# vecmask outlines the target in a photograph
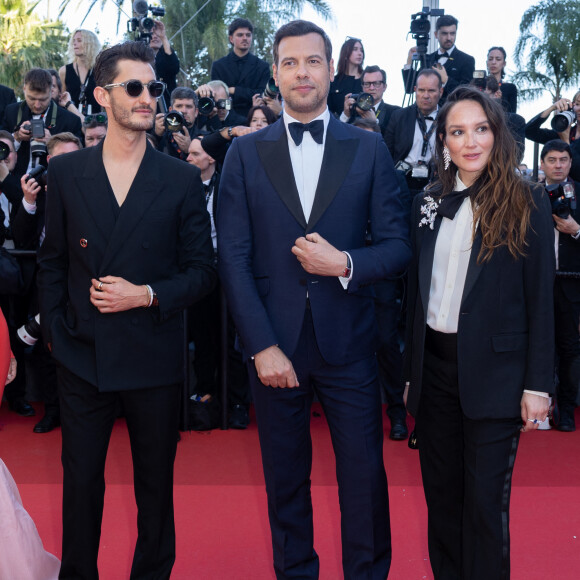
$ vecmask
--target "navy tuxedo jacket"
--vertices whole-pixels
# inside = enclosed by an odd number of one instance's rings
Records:
[[[255,133],[234,140],[227,155],[221,178],[217,220],[219,269],[229,306],[242,339],[245,355],[250,356],[276,344],[291,358],[296,349],[306,308],[308,295],[319,350],[328,364],[343,365],[371,355],[375,349],[375,322],[372,283],[403,272],[410,257],[407,217],[400,199],[398,183],[389,153],[380,135],[364,131],[331,118],[327,130],[323,161],[312,211],[307,224],[300,202],[291,164],[285,127],[283,119]],[[307,274],[291,251],[296,239],[310,232],[316,232],[338,249],[347,251],[352,255],[353,273],[348,290],[344,290],[338,278]],[[370,226],[372,241],[367,245],[365,235]]]
[[[553,283],[555,274],[554,229],[548,197],[540,186],[532,190],[535,204],[527,238],[526,257],[515,260],[505,246],[496,249],[490,261],[478,264],[477,259],[481,246],[481,233],[478,228],[473,244],[462,299],[457,332],[459,395],[463,411],[470,419],[488,419],[520,417],[520,401],[524,389],[547,392],[552,391],[554,356],[554,328]],[[409,271],[409,290],[404,375],[410,386],[407,404],[408,410],[416,416],[420,398],[427,312],[435,247],[442,217],[436,216],[433,230],[427,225],[417,227],[423,215],[420,211],[425,196],[416,196],[413,203],[411,236],[413,248],[413,258]]]
[[[136,176],[116,218],[103,162],[101,145],[51,159],[49,164],[46,212],[46,236],[39,252],[38,286],[43,340],[51,344],[53,357],[73,373],[104,391],[117,391],[177,384],[183,379],[183,309],[210,292],[215,282],[209,220],[199,170],[188,164],[161,153],[148,146]],[[136,285],[149,284],[158,295],[159,307],[133,309],[122,312],[101,314],[88,298],[91,279],[109,275],[119,276]]]

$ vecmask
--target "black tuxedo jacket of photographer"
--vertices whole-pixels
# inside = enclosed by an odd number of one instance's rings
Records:
[[[443,65],[448,75],[448,80],[444,87],[444,91],[439,103],[441,105],[444,103],[448,95],[459,85],[466,85],[471,82],[475,68],[475,61],[473,57],[461,51],[456,46],[452,51],[451,55]],[[406,93],[414,93],[416,72],[411,69],[403,69],[403,79]],[[427,55],[427,67],[430,68],[439,62],[439,53],[436,51]],[[411,80],[409,75],[413,75]]]
[[[235,92],[232,96],[233,102],[233,109],[242,116],[246,117],[252,105],[252,98],[254,94],[262,94],[270,78],[270,67],[267,62],[250,53],[240,59],[231,51],[228,55],[214,62],[211,69],[211,80],[220,80],[230,87],[235,87]]]
[[[542,118],[540,113],[530,120],[525,126],[525,138],[540,144],[544,144],[551,140],[560,139],[559,135],[554,129],[542,127],[545,122],[552,119],[554,115],[551,115],[546,118]],[[572,152],[572,164],[569,175],[572,180],[580,181],[580,128],[576,124],[576,129],[571,137],[570,145]],[[577,189],[577,199],[579,196]]]
[[[43,117],[45,126],[52,135],[63,132],[70,132],[77,136],[82,142],[83,136],[81,122],[80,118],[59,106],[52,100],[50,105]],[[32,118],[32,114],[26,102],[23,101],[19,103],[13,103],[6,108],[0,127],[12,133],[16,130],[19,116],[19,112],[21,109],[21,116],[20,125],[29,122]],[[18,179],[26,173],[30,159],[30,140],[21,142],[17,152],[17,163],[13,173]],[[52,122],[53,114],[53,107],[57,107],[54,126],[48,125]]]
[[[172,137],[173,133],[169,131],[166,131],[158,140],[157,150],[158,150],[171,156],[185,161],[188,155],[188,150],[181,151],[176,142]],[[187,128],[190,139],[192,139],[199,134],[199,130],[194,121],[193,127]]]
[[[4,85],[0,85],[0,121],[2,118],[5,110],[8,105],[16,102],[16,98],[15,95],[14,90]]]
[[[99,391],[122,391],[176,384],[183,380],[183,310],[212,290],[216,279],[208,213],[206,209],[199,169],[148,147],[126,198],[115,217],[113,193],[107,187],[108,179],[103,163],[101,145],[50,159],[46,216],[46,236],[39,251],[38,287],[43,339],[52,345],[52,356],[76,376],[98,387]],[[119,276],[137,285],[149,284],[158,296],[159,306],[102,314],[89,300],[90,279],[107,275]]]

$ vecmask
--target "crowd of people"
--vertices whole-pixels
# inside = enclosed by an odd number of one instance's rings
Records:
[[[335,62],[327,34],[311,22],[295,21],[280,27],[274,40],[272,65],[252,54],[253,24],[239,17],[227,29],[232,51],[212,64],[210,81],[195,88],[178,85],[179,60],[158,20],[149,43],[129,42],[103,50],[95,33],[79,29],[70,36],[69,62],[58,71],[33,68],[23,74],[23,100],[17,101],[12,88],[0,86],[0,194],[3,248],[30,251],[19,262],[18,290],[0,294],[18,372],[4,392],[10,410],[27,417],[36,413],[27,399],[27,372],[36,372],[45,415],[32,429],[41,434],[62,426],[64,482],[62,577],[95,578],[104,490],[104,460],[114,419],[122,412],[130,430],[140,524],[132,574],[136,579],[155,569],[158,578],[169,577],[175,556],[172,491],[183,368],[183,310],[192,347],[195,400],[217,400],[226,366],[229,427],[246,429],[252,400],[259,429],[277,578],[317,578],[320,563],[313,547],[309,414],[314,396],[322,403],[334,444],[342,519],[343,567],[346,578],[387,578],[391,560],[387,483],[383,461],[382,396],[386,401],[390,440],[408,440],[408,411],[417,421],[408,446],[418,448],[428,509],[429,555],[436,580],[509,578],[509,488],[520,433],[552,425],[562,432],[575,431],[574,413],[580,381],[580,217],[575,206],[580,177],[580,93],[558,101],[528,122],[517,113],[517,87],[505,81],[506,51],[499,45],[488,49],[486,75],[474,74],[475,59],[456,47],[458,20],[447,14],[436,21],[437,49],[419,66],[416,46],[400,71],[413,103],[403,108],[385,102],[388,73],[377,64],[366,65],[363,39],[347,38]],[[541,167],[546,182],[536,185],[521,166],[526,138],[542,144]],[[550,129],[541,127],[553,115]]]

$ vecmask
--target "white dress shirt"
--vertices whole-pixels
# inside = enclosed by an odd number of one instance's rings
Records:
[[[435,248],[427,313],[427,324],[434,330],[445,333],[457,333],[459,313],[472,246],[473,214],[471,200],[468,196],[462,203],[453,220],[443,217],[437,237]],[[457,176],[455,190],[461,191],[467,188]]]
[[[322,144],[316,143],[308,131],[304,131],[303,139],[300,145],[296,145],[288,129],[289,122],[300,122],[284,111],[283,116],[287,137],[290,156],[295,181],[306,222],[308,222],[313,205],[321,169],[328,125],[330,118],[328,107],[324,112],[313,120],[322,120],[324,125],[323,138]],[[352,276],[354,265],[350,256],[351,264],[351,273],[349,277],[338,277],[345,290]]]

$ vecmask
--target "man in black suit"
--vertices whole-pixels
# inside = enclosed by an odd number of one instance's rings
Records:
[[[403,173],[412,197],[424,189],[432,175],[433,160],[433,154],[435,150],[435,140],[436,120],[438,109],[438,103],[443,92],[442,80],[437,70],[423,69],[417,75],[415,90],[415,103],[411,106],[400,109],[393,113],[385,134],[385,140],[397,169]],[[408,201],[410,210],[410,199]]]
[[[376,121],[379,125],[381,134],[384,136],[387,127],[392,113],[401,107],[387,104],[382,99],[387,87],[387,76],[385,71],[377,66],[369,66],[364,69],[362,80],[362,88],[364,92],[369,94],[373,97],[374,103],[371,109],[363,112],[360,108],[356,107],[354,116],[352,113],[352,109],[355,102],[350,93],[345,96],[344,110],[340,118],[342,122],[352,122],[356,117],[372,119]]]
[[[18,179],[32,168],[31,159],[31,140],[43,144],[53,135],[62,132],[70,132],[76,135],[79,139],[83,138],[80,118],[59,106],[51,99],[52,75],[45,69],[35,68],[27,72],[24,78],[23,89],[25,100],[19,103],[13,103],[6,108],[0,127],[12,133],[16,141],[17,157],[17,162],[14,174]],[[31,119],[42,119],[44,126],[44,137],[33,138],[30,125]]]
[[[331,43],[324,31],[311,22],[297,20],[278,29],[273,45],[274,77],[285,102],[283,118],[265,128],[232,141],[221,177],[217,222],[220,278],[245,351],[257,419],[267,492],[276,577],[318,579],[319,563],[314,547],[310,478],[312,455],[310,436],[311,403],[316,393],[323,406],[334,442],[342,521],[342,556],[344,578],[387,578],[391,559],[387,482],[384,469],[382,417],[375,356],[376,328],[372,283],[402,273],[409,258],[407,220],[399,195],[399,186],[388,151],[380,135],[339,122],[328,111],[327,99],[334,72]]]
[[[230,25],[228,29],[229,42],[232,46],[232,50],[229,54],[213,63],[211,70],[211,80],[222,80],[229,88],[229,94],[233,100],[233,107],[234,111],[245,118],[253,105],[252,98],[255,94],[262,94],[270,77],[270,68],[268,63],[250,52],[253,32],[253,25],[249,20],[242,18],[237,18]]]
[[[475,61],[473,57],[457,49],[455,45],[458,20],[450,15],[443,15],[437,19],[435,35],[439,43],[439,49],[427,55],[426,66],[437,70],[441,76],[444,89],[440,102],[441,106],[448,96],[457,86],[471,83],[475,66]],[[416,71],[412,69],[413,58],[417,51],[417,47],[413,47],[409,51],[407,63],[403,70],[403,79],[406,93],[411,94],[416,83]]]
[[[573,277],[566,277],[565,272],[580,273],[580,211],[574,202],[565,218],[554,213],[557,254],[557,272],[564,275],[557,274],[554,287],[556,343],[556,347],[559,359],[558,376],[559,382],[556,394],[557,408],[555,415],[556,428],[561,431],[570,432],[575,430],[574,411],[580,383],[580,337],[579,332],[580,310],[580,279]],[[580,184],[571,180],[569,176],[572,159],[570,145],[561,140],[551,140],[546,143],[541,152],[541,170],[545,172],[547,190],[566,184],[572,186],[576,201],[580,193]],[[554,197],[561,195],[561,191],[554,191]]]
[[[0,84],[0,119],[2,119],[5,109],[8,105],[16,102],[16,98],[15,95],[14,90],[6,86]]]
[[[95,98],[107,112],[109,123],[106,139],[98,146],[52,159],[49,167],[45,238],[39,252],[38,280],[42,333],[58,365],[63,451],[63,540],[61,578],[98,578],[97,561],[105,486],[104,479],[105,457],[113,425],[121,405],[124,411],[132,447],[135,495],[138,509],[138,537],[130,576],[136,578],[169,578],[175,557],[175,536],[173,510],[173,467],[176,451],[180,394],[183,381],[183,310],[210,291],[215,282],[209,220],[198,170],[147,145],[146,132],[153,126],[157,99],[163,93],[164,83],[155,80],[153,51],[142,42],[127,42],[100,52],[95,65]]]
[[[152,48],[155,54],[155,67],[157,78],[166,84],[166,88],[163,95],[166,102],[170,102],[170,96],[177,85],[177,75],[180,69],[180,61],[175,51],[172,47],[167,37],[164,23],[160,20],[156,20],[153,28],[149,46]]]

